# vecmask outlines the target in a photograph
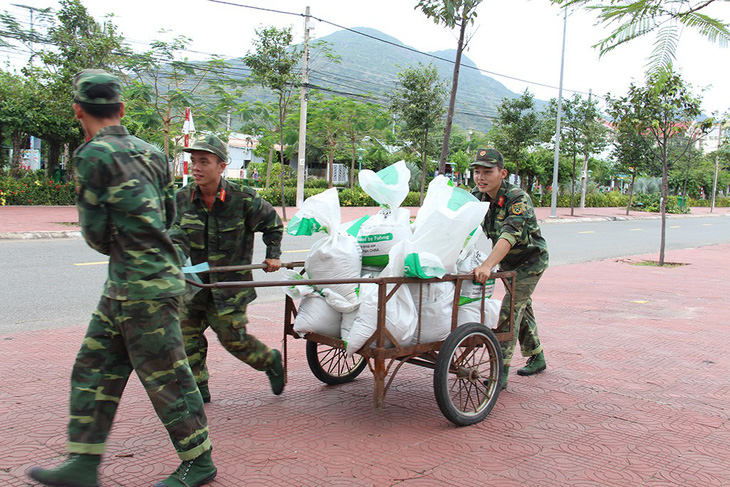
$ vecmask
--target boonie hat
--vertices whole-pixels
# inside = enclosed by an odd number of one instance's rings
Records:
[[[122,87],[118,78],[104,70],[96,69],[86,69],[75,75],[73,82],[73,87],[74,101],[79,102],[97,105],[106,105],[117,104],[121,102]]]
[[[184,152],[202,151],[211,153],[219,157],[223,163],[228,163],[228,148],[226,144],[214,135],[205,135],[195,139],[192,146],[183,149]]]
[[[476,166],[481,166],[489,168],[493,167],[504,168],[504,160],[502,154],[497,150],[493,148],[484,148],[479,150],[478,148],[475,160],[470,166],[472,168]]]

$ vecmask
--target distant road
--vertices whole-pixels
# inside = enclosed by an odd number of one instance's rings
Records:
[[[0,281],[0,334],[86,323],[91,312],[95,309],[106,274],[106,258],[91,249],[80,239],[61,239],[57,240],[0,240],[0,267],[3,271],[3,277]],[[614,221],[563,223],[542,223],[542,229],[549,246],[551,265],[563,265],[640,254],[658,254],[660,220]],[[667,228],[667,249],[688,248],[717,244],[730,243],[730,217],[689,218],[669,218]],[[284,237],[282,260],[288,262],[304,260],[311,245],[321,237]],[[258,292],[260,301],[283,301],[283,291],[278,288],[261,288]],[[262,262],[265,248],[258,235],[254,262]],[[279,279],[278,275],[255,271],[255,279]]]

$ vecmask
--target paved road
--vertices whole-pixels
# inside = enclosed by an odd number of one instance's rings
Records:
[[[85,323],[96,304],[106,273],[106,259],[91,249],[80,239],[62,239],[58,240],[12,240],[0,241],[0,264],[5,276],[0,282],[0,334],[28,330],[51,328]],[[557,223],[542,223],[542,229],[550,247],[551,261],[553,266],[655,252],[658,257],[660,220],[630,220],[626,221],[579,222],[567,224]],[[726,218],[673,218],[668,220],[667,233],[667,249],[689,248],[730,242],[730,221]],[[319,237],[293,237],[285,236],[282,260],[290,262],[304,260],[308,250]],[[283,291],[278,288],[261,288],[259,292],[259,302],[283,300]],[[261,262],[264,257],[264,247],[258,238],[254,262]],[[256,271],[255,279],[278,279],[277,275]]]

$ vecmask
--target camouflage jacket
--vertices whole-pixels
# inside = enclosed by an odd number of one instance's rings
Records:
[[[174,190],[168,166],[162,153],[152,146],[133,136],[122,126],[110,126],[102,129],[92,138],[75,151],[74,160],[78,190],[77,202],[80,223],[85,240],[95,250],[110,256],[107,280],[103,292],[104,296],[118,300],[132,300],[155,299],[180,295],[186,291],[176,252],[167,231],[175,219]]]
[[[212,266],[227,266],[252,264],[255,232],[262,232],[266,249],[266,258],[280,258],[283,225],[274,208],[259,196],[254,189],[246,186],[241,187],[222,178],[213,207],[209,211],[195,183],[190,183],[176,193],[177,219],[171,231],[172,239],[182,256],[189,257],[194,265],[207,262]],[[227,314],[246,305],[256,297],[255,288],[219,288],[197,293],[189,305],[197,309],[205,309],[208,300],[212,296],[219,314]],[[243,281],[253,279],[250,271],[200,274],[204,282]]]
[[[500,239],[505,239],[511,244],[511,248],[500,264],[501,270],[541,271],[547,269],[549,260],[547,245],[541,233],[530,197],[516,185],[503,181],[494,202],[490,200],[489,194],[479,192],[476,187],[471,192],[481,201],[490,201],[489,209],[482,224],[486,236],[495,244]]]

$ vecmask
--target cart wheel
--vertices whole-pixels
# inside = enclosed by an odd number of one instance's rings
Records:
[[[450,333],[440,349],[434,372],[434,390],[437,403],[444,416],[457,426],[471,425],[482,421],[490,412],[497,400],[500,390],[499,385],[502,369],[502,355],[498,340],[490,329],[479,323],[468,323],[460,326]]]
[[[316,378],[329,385],[336,385],[346,383],[352,381],[363,371],[367,364],[366,358],[358,355],[347,358],[345,350],[318,343],[313,341],[307,341],[306,348],[307,361],[312,372]]]

